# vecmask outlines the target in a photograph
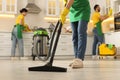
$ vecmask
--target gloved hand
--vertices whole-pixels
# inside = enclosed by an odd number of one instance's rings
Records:
[[[64,5],[66,5],[68,0],[64,0]]]
[[[69,11],[69,9],[65,7],[60,16],[60,21],[61,19],[62,24],[64,24],[66,20],[66,16],[68,15]]]
[[[22,31],[27,32],[31,31],[31,30],[27,24],[24,24],[24,30]]]
[[[109,18],[113,13],[113,11],[111,7],[108,13]]]

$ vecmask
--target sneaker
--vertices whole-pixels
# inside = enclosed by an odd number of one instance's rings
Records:
[[[80,59],[75,59],[73,63],[72,62],[71,66],[73,69],[83,68],[83,61]]]
[[[71,67],[75,60],[75,58],[69,65],[69,67]]]
[[[95,55],[94,56],[93,54],[92,59],[95,60],[99,59],[99,56]]]
[[[28,60],[28,58],[26,57],[20,57],[20,60]]]
[[[19,57],[11,57],[11,60],[19,60]]]

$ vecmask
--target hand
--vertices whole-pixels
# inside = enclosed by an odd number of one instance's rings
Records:
[[[67,14],[69,13],[69,9],[65,7],[60,16],[60,19],[63,25],[65,23]]]
[[[113,12],[112,8],[111,7],[108,13],[109,18],[111,15],[112,17]]]
[[[64,5],[66,5],[68,0],[64,0]]]
[[[31,31],[31,30],[27,24],[26,25],[25,23],[24,28],[25,26],[24,31],[29,32],[27,31]]]

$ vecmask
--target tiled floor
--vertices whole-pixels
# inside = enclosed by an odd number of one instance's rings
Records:
[[[68,60],[55,60],[54,65],[65,67],[69,68],[67,69],[69,70],[65,73],[60,73],[52,72],[54,73],[44,72],[30,72],[28,71],[28,67],[33,66],[43,65],[44,63],[45,62],[35,61],[27,61],[29,60],[23,61],[16,61],[4,60],[0,60],[0,80],[120,80],[120,61],[110,60],[93,61],[91,60],[84,61],[84,68],[80,69],[72,69],[68,67],[68,64],[72,61]]]

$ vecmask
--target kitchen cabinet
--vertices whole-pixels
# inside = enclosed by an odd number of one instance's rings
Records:
[[[62,34],[60,37],[56,52],[56,55],[73,55],[73,49],[72,40],[72,36],[67,34],[65,35]],[[0,38],[1,36],[0,43],[0,56],[11,56],[11,44],[12,46],[11,41],[11,33],[9,32],[0,32]],[[33,39],[32,41],[33,34],[32,31],[31,33],[23,33],[24,47],[24,55],[27,56],[31,56],[32,51],[31,51]],[[19,55],[18,48],[16,50],[16,55]]]
[[[0,38],[1,36],[0,41],[0,56],[8,57],[11,56],[11,44],[12,46],[11,42],[12,44],[11,39],[11,33],[9,32],[0,32]],[[31,56],[32,50],[31,52],[32,44],[32,39],[33,33],[23,33],[24,35],[23,34],[24,46],[24,55],[27,56]],[[16,50],[16,55],[19,55],[18,48]]]
[[[70,34],[62,34],[60,37],[58,45],[56,52],[56,55],[74,55],[73,44],[72,39],[72,35]],[[94,36],[88,36],[87,39],[87,44],[86,51],[85,55],[91,55],[92,53],[93,37]]]
[[[72,40],[72,36],[69,34],[62,34],[60,37],[57,48],[56,53],[56,55],[74,55],[73,52],[73,47]]]
[[[17,0],[4,0],[6,1],[5,4],[6,2],[5,8],[5,12],[8,13],[16,13],[17,11]]]
[[[46,5],[47,16],[55,16],[55,17],[60,15],[60,14],[64,7],[63,0],[46,0],[47,6]]]
[[[116,13],[120,12],[120,0],[110,0],[111,4],[112,9],[113,7],[113,12]]]
[[[9,14],[7,13],[12,14],[16,14],[17,12],[17,0],[0,0],[0,13],[6,13]]]
[[[117,48],[117,55],[120,55],[120,32],[108,32],[110,33],[105,33],[105,43],[108,44],[114,44]]]
[[[120,32],[107,32],[109,33],[105,33],[105,43],[108,44],[113,44],[117,47],[120,47]]]
[[[10,56],[11,52],[10,54],[11,48],[11,37],[10,33],[0,33],[0,38],[1,36],[0,41],[0,56]]]
[[[62,55],[60,56],[69,55],[67,56],[71,55],[73,56],[74,54],[72,40],[72,35],[70,34],[61,34],[58,44],[56,52],[56,55],[59,55],[57,56]],[[12,46],[11,41],[11,33],[9,32],[0,32],[0,38],[1,36],[0,41],[0,56],[8,57],[11,56],[11,44]],[[23,33],[24,47],[24,55],[27,56],[31,56],[32,50],[31,52],[32,45],[33,39],[32,41],[33,33],[31,32],[27,32],[29,33]],[[87,42],[86,56],[87,55],[91,55],[92,51],[93,37],[88,37]],[[16,50],[16,55],[19,55],[18,48]]]

